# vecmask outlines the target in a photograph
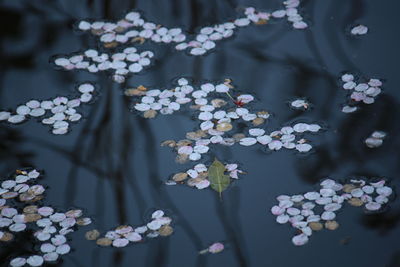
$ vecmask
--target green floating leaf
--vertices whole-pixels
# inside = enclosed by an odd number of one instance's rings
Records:
[[[209,166],[208,173],[208,177],[211,184],[211,188],[221,194],[229,185],[230,184],[230,180],[229,176],[224,174],[226,170],[224,165],[219,161],[216,158],[210,167]]]

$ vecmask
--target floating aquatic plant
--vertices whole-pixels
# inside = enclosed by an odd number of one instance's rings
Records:
[[[189,53],[195,56],[202,55],[215,48],[217,41],[231,37],[237,29],[248,26],[252,24],[266,24],[271,17],[276,19],[286,17],[292,24],[295,29],[304,29],[308,26],[303,20],[297,9],[300,4],[299,0],[284,1],[285,9],[275,11],[271,13],[258,11],[253,7],[248,7],[244,9],[244,16],[238,18],[232,21],[209,26],[202,27],[191,41],[181,28],[168,28],[159,24],[147,21],[143,18],[139,12],[132,11],[126,14],[124,18],[114,23],[110,22],[97,21],[91,22],[83,20],[78,23],[78,29],[84,31],[89,31],[93,34],[99,36],[99,40],[103,43],[105,47],[114,47],[121,44],[136,42],[142,43],[148,40],[158,43],[165,43],[163,44],[175,43],[176,50],[183,50],[190,49]]]
[[[70,210],[66,212],[58,211],[54,208],[49,206],[40,206],[35,203],[43,199],[45,190],[44,186],[36,183],[41,174],[36,169],[32,170],[17,170],[12,176],[7,179],[2,179],[0,190],[0,241],[5,242],[10,242],[14,239],[14,235],[24,231],[32,230],[36,242],[40,244],[39,250],[31,253],[33,255],[24,254],[11,260],[10,265],[14,267],[27,265],[34,266],[40,266],[47,262],[56,262],[61,256],[69,253],[71,248],[67,242],[66,236],[80,226],[91,224],[91,219],[82,217],[83,212],[79,209]]]
[[[381,146],[383,143],[383,139],[386,137],[386,133],[382,131],[375,131],[371,134],[372,135],[365,140],[365,144],[370,148],[375,148]]]
[[[146,238],[155,238],[159,236],[170,236],[173,232],[173,227],[171,226],[172,218],[165,216],[165,212],[161,210],[157,210],[152,213],[150,221],[146,224],[141,226],[135,227],[128,225],[123,225],[119,226],[113,230],[107,232],[104,237],[100,237],[100,233],[96,230],[93,230],[86,233],[86,238],[89,240],[96,240],[96,244],[100,246],[104,246],[125,247],[130,243],[134,243],[141,242]]]
[[[342,112],[347,113],[351,113],[357,110],[355,103],[360,102],[367,104],[373,104],[375,101],[375,99],[382,91],[380,87],[382,86],[382,81],[378,79],[372,78],[367,82],[357,83],[356,78],[351,74],[347,73],[342,75],[341,79],[343,83],[343,89],[351,91],[350,100],[351,98],[351,103],[347,105],[342,108]]]
[[[291,126],[287,126],[267,134],[265,130],[259,127],[271,116],[267,111],[254,112],[247,108],[255,98],[249,94],[236,94],[230,80],[226,79],[224,83],[217,84],[207,83],[203,84],[197,90],[184,78],[179,78],[177,87],[163,90],[155,89],[149,90],[142,86],[136,89],[127,89],[126,94],[132,96],[139,96],[139,101],[133,106],[137,111],[142,112],[145,118],[153,118],[159,113],[163,115],[172,114],[182,109],[184,105],[191,104],[190,108],[195,111],[195,115],[200,122],[199,129],[186,134],[186,139],[178,141],[168,140],[163,143],[175,149],[178,154],[177,158],[178,162],[184,162],[188,160],[197,161],[209,152],[209,145],[216,144],[230,146],[236,143],[245,146],[260,144],[273,152],[282,148],[295,149],[300,152],[309,152],[312,147],[306,139],[297,137],[309,132],[317,132],[322,129],[318,124],[296,123]],[[238,132],[235,126],[239,123],[255,127],[249,129],[247,134]]]
[[[30,118],[38,118],[46,116],[46,114],[51,114],[41,120],[41,123],[47,125],[52,125],[52,134],[59,135],[66,134],[68,131],[70,123],[79,121],[83,116],[77,112],[77,108],[83,103],[89,103],[93,98],[93,94],[95,87],[90,83],[85,82],[79,85],[77,89],[80,93],[79,97],[73,99],[69,99],[66,97],[57,97],[51,100],[45,100],[41,101],[37,100],[31,100],[26,103],[21,105],[16,108],[15,112],[4,111],[0,111],[0,121],[6,121],[15,124],[21,123]]]
[[[125,81],[125,76],[131,73],[135,74],[141,72],[145,67],[149,66],[154,55],[154,53],[150,51],[139,52],[135,47],[129,47],[120,52],[110,55],[106,53],[99,53],[97,50],[89,49],[81,53],[74,54],[69,56],[59,57],[54,60],[54,63],[58,66],[66,70],[80,70],[85,69],[92,73],[96,73],[100,71],[106,71],[112,73],[112,77],[115,82],[122,83]]]
[[[326,229],[335,230],[339,225],[336,221],[336,212],[340,210],[346,202],[351,205],[359,207],[364,206],[365,210],[369,212],[375,212],[383,209],[393,192],[392,188],[385,185],[385,180],[379,180],[375,182],[368,182],[362,179],[351,179],[348,183],[342,184],[330,179],[326,179],[319,184],[322,188],[318,191],[313,191],[302,194],[289,196],[287,195],[281,195],[277,197],[279,204],[271,208],[272,214],[276,216],[276,221],[280,224],[290,224],[300,232],[292,238],[293,244],[297,246],[303,245],[307,243],[313,231],[323,230],[324,225]]]
[[[216,158],[213,163],[208,167],[203,164],[198,164],[193,167],[185,172],[176,173],[171,177],[173,178],[165,183],[168,185],[185,184],[191,187],[194,187],[198,189],[204,189],[210,187],[221,194],[231,182],[231,179],[239,179],[238,175],[244,173],[242,170],[238,169],[238,164],[223,164],[219,161]]]

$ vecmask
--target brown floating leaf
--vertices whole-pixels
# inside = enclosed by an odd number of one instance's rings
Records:
[[[225,100],[216,98],[217,99],[213,99],[211,102],[212,104],[215,108],[219,108],[227,104],[227,102]]]
[[[35,195],[28,193],[23,193],[19,195],[19,200],[23,202],[32,201],[34,200],[35,196]]]
[[[188,160],[189,155],[185,154],[178,154],[176,158],[176,162],[180,164],[183,164],[187,162]]]
[[[188,108],[195,110],[198,110],[203,106],[199,105],[192,105]]]
[[[27,223],[31,222],[35,222],[41,219],[42,218],[41,215],[37,214],[25,214],[24,221]]]
[[[98,240],[97,238],[96,244],[102,246],[110,246],[112,244],[112,240],[107,238],[99,238]]]
[[[350,205],[358,207],[363,205],[364,204],[362,200],[358,198],[352,198],[348,200],[348,202]]]
[[[140,42],[138,43],[143,44],[145,42],[145,38],[141,37],[136,37],[134,38],[133,39],[132,37],[131,42]]]
[[[91,32],[92,34],[97,35],[103,34],[105,32],[101,29],[92,29]]]
[[[201,138],[203,136],[199,135],[199,133],[197,132],[190,132],[186,133],[186,138],[192,140],[197,140]]]
[[[352,184],[345,184],[343,187],[343,191],[347,193],[350,193],[354,188],[355,190],[356,186]]]
[[[136,88],[139,90],[144,92],[148,90],[147,89],[145,86],[141,85],[140,85]]]
[[[264,25],[268,23],[268,20],[264,19],[260,19],[254,24],[259,25]]]
[[[104,43],[104,47],[107,48],[114,48],[118,46],[118,42],[107,42],[109,43]]]
[[[238,133],[233,135],[233,140],[234,138],[235,142],[237,142],[246,137],[243,133]]]
[[[314,231],[318,231],[322,230],[323,226],[322,223],[318,222],[311,222],[308,224],[310,228]]]
[[[175,147],[176,146],[176,142],[173,140],[165,140],[167,141],[163,141],[161,144],[161,146]]]
[[[177,144],[176,144],[178,148],[182,146],[187,146],[192,144],[192,141],[190,140],[185,139],[178,141]]]
[[[233,127],[232,124],[231,124],[227,122],[223,122],[218,124],[217,125],[216,129],[219,131],[226,132],[232,130]]]
[[[169,225],[163,225],[158,231],[161,236],[168,236],[172,234],[173,232],[173,228]]]
[[[100,235],[99,231],[95,229],[90,231],[89,231],[85,233],[85,238],[88,240],[96,240]]]
[[[198,135],[198,136],[202,137],[206,137],[208,135],[205,131],[201,130],[197,130],[196,132]]]
[[[38,206],[34,205],[31,205],[24,207],[23,212],[26,213],[36,213],[38,210]]]
[[[8,232],[4,232],[2,238],[0,238],[0,241],[7,242],[13,240],[14,237],[13,234],[12,234]]]
[[[144,91],[139,90],[135,88],[129,88],[131,89],[126,89],[124,92],[125,95],[128,96],[142,96],[146,94]]]
[[[265,120],[262,118],[259,117],[255,118],[252,122],[252,123],[254,126],[258,126],[264,123]]]
[[[172,177],[172,181],[173,180],[176,182],[180,182],[184,180],[188,177],[188,174],[186,173],[184,173],[180,172],[182,173],[177,173]]]
[[[121,33],[125,31],[126,29],[126,28],[119,26],[114,29],[114,31],[118,33]]]
[[[26,171],[20,170],[16,170],[16,174],[26,175],[28,173]]]
[[[82,216],[83,212],[82,210],[77,209],[73,209],[68,211],[64,214],[68,217],[73,218],[77,218],[81,216]]]
[[[329,221],[325,222],[325,228],[331,230],[336,230],[339,226],[339,224],[335,221]]]
[[[156,117],[157,113],[157,111],[153,110],[149,110],[145,111],[143,115],[145,119],[146,118],[152,118]]]
[[[260,111],[256,113],[258,114],[256,115],[261,116],[269,116],[269,112],[267,111]]]

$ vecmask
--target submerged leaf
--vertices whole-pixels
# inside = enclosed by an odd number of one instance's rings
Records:
[[[211,166],[209,167],[208,174],[209,180],[211,184],[211,188],[221,194],[225,189],[229,186],[230,180],[229,176],[224,174],[225,170],[226,171],[225,167],[221,162],[216,159],[215,159]]]

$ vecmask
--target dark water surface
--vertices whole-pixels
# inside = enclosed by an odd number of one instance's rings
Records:
[[[12,108],[31,99],[45,99],[60,95],[74,95],[73,86],[84,81],[97,82],[98,94],[94,103],[84,107],[85,119],[71,127],[72,131],[64,136],[51,135],[48,129],[33,119],[21,125],[0,124],[0,172],[3,177],[18,168],[32,166],[46,172],[42,183],[48,186],[45,202],[65,210],[71,207],[81,207],[95,222],[70,235],[73,252],[63,258],[61,266],[213,266],[271,266],[276,267],[309,266],[393,267],[400,266],[400,206],[396,198],[386,212],[374,215],[365,215],[361,208],[347,207],[338,213],[339,230],[315,232],[306,246],[296,247],[290,242],[295,230],[287,225],[278,225],[269,210],[276,202],[276,195],[304,193],[312,190],[321,178],[345,179],[354,176],[385,177],[391,180],[390,185],[399,188],[400,144],[399,134],[400,96],[398,11],[400,7],[399,1],[350,0],[305,0],[301,10],[311,27],[304,31],[295,31],[285,22],[259,27],[252,26],[239,30],[233,38],[220,42],[212,53],[203,57],[192,57],[173,49],[173,45],[145,44],[157,54],[155,64],[140,74],[129,79],[126,86],[169,87],[174,78],[183,76],[192,78],[197,85],[205,80],[219,81],[230,77],[237,88],[255,95],[259,101],[258,105],[273,113],[273,118],[266,124],[269,132],[289,122],[300,119],[323,124],[328,129],[314,137],[314,153],[301,155],[286,150],[267,154],[257,147],[214,147],[213,153],[226,162],[238,162],[247,173],[224,192],[222,202],[213,190],[196,190],[182,186],[164,186],[164,182],[171,174],[188,169],[191,165],[179,165],[174,161],[175,153],[158,145],[166,139],[183,139],[185,133],[194,129],[198,123],[185,114],[161,116],[148,121],[130,112],[130,101],[123,96],[124,86],[112,82],[106,74],[55,70],[49,59],[56,54],[66,54],[98,45],[93,37],[72,30],[76,20],[88,18],[117,20],[131,9],[141,10],[146,19],[171,27],[177,26],[192,32],[204,25],[227,21],[237,15],[235,8],[239,6],[253,6],[260,9],[274,10],[282,6],[279,0],[232,0],[216,1],[184,0],[144,1],[124,0],[39,0],[35,1],[3,0],[0,4],[1,33],[0,50],[0,110]],[[85,231],[96,228],[103,232],[125,223],[136,226],[145,223],[153,208],[167,209],[175,220],[175,233],[167,238],[159,238],[120,249],[98,247],[84,238]],[[343,114],[340,110],[347,97],[338,79],[345,70],[368,78],[373,77],[385,79],[384,92],[373,105],[363,105],[360,111],[352,114]],[[389,133],[382,147],[369,150],[362,141],[375,130],[382,130]],[[303,113],[289,109],[287,101],[304,96],[314,105],[312,110]],[[197,252],[215,241],[225,241],[228,247],[222,254],[201,256]],[[355,38],[346,33],[354,23],[363,23],[370,28],[369,34]],[[18,256],[18,242],[11,255],[5,244],[0,244],[0,263],[6,267],[10,258]],[[350,240],[345,246],[342,239]]]

